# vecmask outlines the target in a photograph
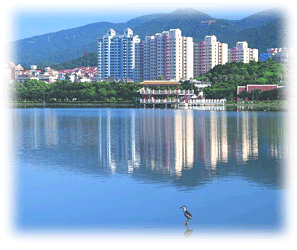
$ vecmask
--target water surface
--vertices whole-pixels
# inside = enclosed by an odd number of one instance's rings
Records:
[[[284,194],[286,190],[284,174],[286,168],[285,161],[287,155],[285,125],[286,112],[239,112],[217,111],[143,109],[47,109],[12,109],[13,149],[13,165],[16,170],[16,204],[15,227],[20,231],[72,230],[81,232],[90,229],[108,233],[114,231],[182,234],[187,231],[192,236],[207,232],[267,232],[278,233],[284,226]],[[186,205],[194,218],[189,224],[188,228],[184,226],[185,218],[180,207]]]

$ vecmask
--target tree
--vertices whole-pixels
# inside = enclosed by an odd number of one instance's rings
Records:
[[[251,95],[250,95],[252,100],[261,100],[262,98],[262,90],[260,89],[256,89],[251,91]]]
[[[244,90],[242,91],[238,94],[239,99],[240,98],[246,98],[250,99],[251,95],[251,93],[245,90]]]

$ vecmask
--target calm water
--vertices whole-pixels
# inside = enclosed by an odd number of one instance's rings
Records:
[[[284,227],[284,194],[286,190],[284,175],[287,150],[283,142],[287,140],[284,125],[286,112],[238,112],[214,111],[131,109],[12,109],[13,146],[13,165],[16,175],[16,206],[15,225],[17,229],[22,231],[69,230],[81,231],[96,230],[103,232],[123,231],[128,232],[172,233],[178,235],[189,234],[193,237],[206,232],[269,232],[276,233]],[[186,205],[194,218],[186,228],[184,224],[186,220],[181,209],[182,205]]]

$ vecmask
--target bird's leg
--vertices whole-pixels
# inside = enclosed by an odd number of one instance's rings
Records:
[[[185,221],[185,226],[189,225],[188,224],[188,218],[186,222]]]

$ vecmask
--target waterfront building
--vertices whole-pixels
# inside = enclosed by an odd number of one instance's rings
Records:
[[[246,91],[251,93],[253,91],[259,89],[263,92],[263,91],[267,91],[276,89],[280,88],[284,88],[284,86],[280,86],[277,84],[273,84],[261,85],[253,84],[249,85],[249,84],[246,86],[237,86],[237,101],[240,101],[240,98],[238,96],[242,91],[246,90]],[[248,100],[246,97],[245,100]]]
[[[146,36],[142,44],[138,45],[136,54],[138,55],[139,59],[139,69],[144,69],[139,71],[138,79],[153,80],[161,79],[178,81],[181,79],[189,79],[193,77],[193,37],[183,37],[180,29],[171,29],[168,31],[164,31],[161,33],[157,33],[153,36]]]
[[[182,84],[178,81],[154,80],[147,80],[140,83],[140,85],[143,87],[138,91],[141,96],[139,100],[141,105],[145,107],[150,105],[154,107],[157,105],[160,106],[174,106],[179,104],[184,103],[188,104],[188,100],[194,96],[194,90],[183,90],[176,88]]]
[[[194,43],[194,78],[201,76],[201,75],[206,73],[216,65],[220,64],[224,64],[228,62],[228,44],[217,41],[217,37],[213,35],[214,36],[205,36],[205,40],[198,43]]]
[[[114,76],[116,80],[129,79],[135,80],[135,45],[140,42],[140,38],[133,35],[133,29],[126,28],[123,35],[117,35],[115,30],[112,29],[108,30],[107,34],[100,38],[98,38],[98,60],[97,65],[98,75],[97,73],[98,80],[108,79],[110,76]]]
[[[248,48],[248,43],[245,41],[241,42],[237,42],[235,47],[232,47],[232,48],[228,50],[228,62],[239,62],[248,63],[251,61],[258,61],[258,49],[254,49]]]

